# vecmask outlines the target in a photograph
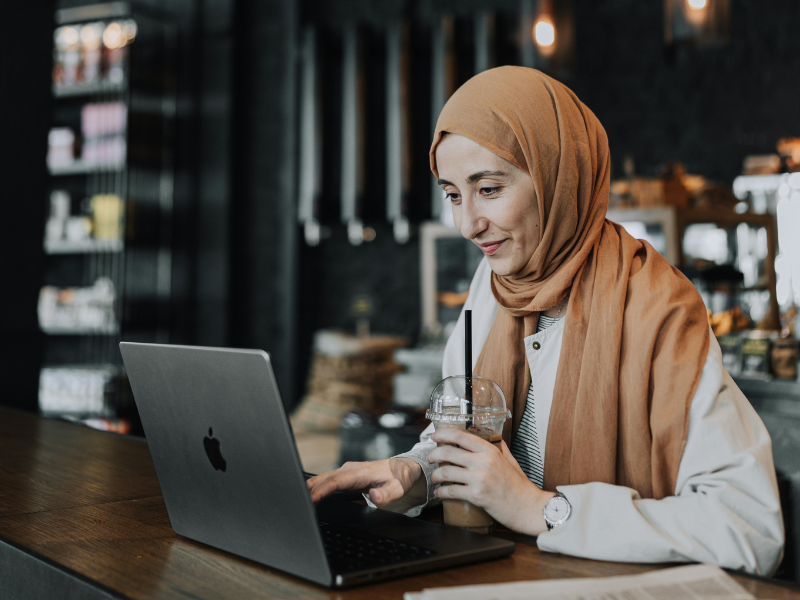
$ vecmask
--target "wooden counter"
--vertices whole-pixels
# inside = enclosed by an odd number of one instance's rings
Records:
[[[328,590],[249,561],[177,536],[171,528],[145,441],[102,432],[0,408],[0,595],[3,599],[34,598],[214,598],[401,599],[403,592],[431,587],[521,580],[633,574],[658,567],[651,565],[615,564],[540,553],[530,537],[509,535],[517,542],[515,554],[508,558],[342,591]],[[800,591],[764,580],[736,575],[737,579],[759,598],[800,598]]]

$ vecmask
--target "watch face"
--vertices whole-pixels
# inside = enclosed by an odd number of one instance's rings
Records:
[[[560,524],[569,516],[571,508],[568,501],[564,498],[560,496],[557,496],[548,501],[545,507],[545,515],[547,520],[555,524]]]

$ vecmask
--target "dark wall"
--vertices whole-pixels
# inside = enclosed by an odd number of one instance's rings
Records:
[[[170,342],[221,347],[229,344],[228,304],[229,300],[229,219],[231,199],[230,176],[234,63],[234,24],[235,3],[229,0],[149,0],[139,3],[157,6],[173,18],[178,31],[178,97],[175,126],[175,174],[172,260],[173,264]]]
[[[199,63],[200,79],[197,85],[196,127],[199,144],[188,149],[188,156],[197,161],[196,197],[192,207],[196,213],[196,256],[193,297],[196,307],[192,330],[194,334],[193,343],[210,346],[224,346],[230,344],[229,317],[230,273],[230,217],[232,192],[231,171],[234,104],[236,6],[228,0],[206,0],[198,3],[201,15],[198,30],[198,55],[192,58],[193,62]]]
[[[352,313],[353,301],[356,296],[369,298],[373,312],[369,317],[371,332],[381,334],[399,334],[414,342],[419,334],[421,325],[420,305],[419,246],[414,239],[401,246],[394,241],[390,225],[375,225],[376,240],[357,247],[350,245],[343,227],[334,229],[331,237],[316,247],[301,246],[299,258],[300,280],[299,284],[297,342],[298,358],[296,376],[298,398],[304,391],[304,382],[310,359],[314,331],[325,328],[339,329],[355,333],[356,316]]]
[[[800,4],[791,0],[764,2],[732,0],[730,42],[718,48],[664,47],[663,3],[632,0],[575,0],[576,38],[576,74],[567,82],[600,119],[608,133],[615,173],[620,173],[623,154],[632,153],[640,173],[656,174],[663,163],[680,159],[690,171],[730,184],[740,172],[744,155],[774,152],[777,138],[800,135],[800,112],[797,107],[800,96],[800,36],[796,35],[800,21]]]
[[[0,38],[0,133],[3,141],[0,151],[0,178],[3,202],[2,214],[3,230],[0,236],[0,275],[4,292],[0,295],[0,377],[4,383],[0,404],[30,410],[37,409],[39,372],[42,350],[42,335],[39,331],[36,308],[44,265],[42,242],[47,191],[46,153],[49,122],[41,116],[49,114],[52,61],[52,33],[54,26],[54,2],[47,0],[13,2],[3,7],[4,22],[11,24]]]
[[[298,11],[292,0],[240,0],[236,16],[237,37],[233,153],[233,202],[231,206],[231,279],[230,338],[233,346],[265,349],[271,353],[273,366],[285,403],[291,405],[295,396],[295,364],[297,313],[297,230],[295,206],[296,75],[295,66]]]

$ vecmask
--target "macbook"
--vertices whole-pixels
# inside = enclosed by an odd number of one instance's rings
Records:
[[[171,524],[175,533],[328,587],[344,587],[510,555],[514,549],[513,542],[407,517],[337,498],[312,504],[291,428],[277,388],[268,353],[261,351],[130,343],[122,342],[120,347]]]

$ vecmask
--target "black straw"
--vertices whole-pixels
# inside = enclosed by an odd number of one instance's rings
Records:
[[[472,327],[471,310],[465,310],[465,365],[466,387],[465,394],[467,402],[467,414],[472,414]],[[469,427],[469,423],[466,425]]]

